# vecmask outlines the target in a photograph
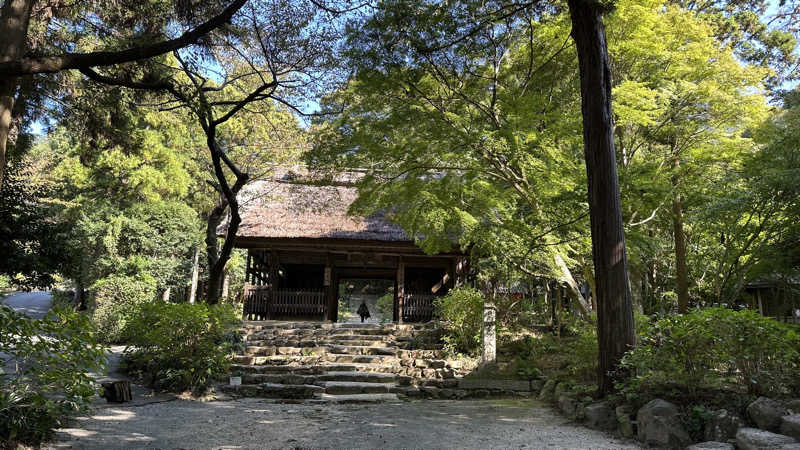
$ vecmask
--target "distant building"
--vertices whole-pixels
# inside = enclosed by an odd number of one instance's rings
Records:
[[[248,249],[244,312],[244,318],[250,320],[281,319],[323,320],[336,321],[340,280],[352,279],[376,279],[391,280],[395,283],[394,322],[417,322],[430,320],[433,313],[433,300],[463,280],[467,272],[467,258],[459,251],[427,256],[402,229],[388,221],[384,213],[366,217],[348,216],[348,209],[358,195],[353,183],[359,174],[345,174],[333,182],[321,183],[311,181],[303,174],[282,172],[268,180],[255,181],[240,192],[242,222],[237,234],[236,247]]]

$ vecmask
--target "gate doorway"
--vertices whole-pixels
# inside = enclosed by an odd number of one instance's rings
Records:
[[[366,307],[370,316],[363,323],[388,323],[393,321],[395,288],[395,279],[384,279],[340,278],[338,284],[338,313],[337,322],[342,323],[361,323],[361,318],[358,311],[363,303]]]

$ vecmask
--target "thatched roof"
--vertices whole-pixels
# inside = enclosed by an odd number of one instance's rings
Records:
[[[271,179],[255,181],[244,188],[240,196],[242,222],[236,236],[248,238],[321,238],[350,239],[401,242],[411,240],[399,226],[389,223],[382,214],[366,217],[355,217],[348,215],[348,208],[357,198],[357,191],[352,182],[357,175],[346,175],[344,181],[329,185],[310,184],[302,181],[290,171],[274,175]]]

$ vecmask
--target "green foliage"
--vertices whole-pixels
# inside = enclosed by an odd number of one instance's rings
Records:
[[[52,436],[54,429],[62,426],[68,418],[78,413],[86,411],[95,392],[95,385],[88,372],[102,372],[105,362],[105,349],[98,341],[92,324],[86,316],[61,309],[54,309],[45,319],[33,320],[4,306],[0,306],[0,354],[4,355],[6,367],[13,367],[14,371],[7,373],[0,371],[0,440],[19,441],[29,443],[37,443]]]
[[[800,374],[800,336],[794,328],[747,310],[735,311],[723,308],[708,308],[694,311],[685,315],[668,316],[656,322],[640,339],[638,346],[623,357],[623,366],[632,371],[634,375],[625,387],[626,391],[633,394],[644,389],[660,385],[673,385],[693,393],[702,388],[713,388],[734,384],[752,394],[783,394],[797,391]]]
[[[53,275],[58,269],[60,264],[65,258],[65,251],[60,234],[65,231],[63,225],[52,220],[52,206],[45,201],[46,196],[50,194],[51,188],[39,182],[33,175],[33,161],[23,160],[7,167],[0,191],[0,265],[0,275],[13,287],[43,287],[51,285],[54,281]]]
[[[155,280],[151,277],[143,277],[137,278],[124,275],[111,275],[98,281],[92,287],[94,303],[92,309],[92,318],[98,329],[99,334],[105,342],[114,343],[126,342],[130,335],[126,329],[132,320],[146,304],[154,302],[155,294]]]
[[[539,372],[551,376],[583,382],[595,382],[597,377],[598,347],[595,325],[587,322],[578,322],[566,326],[562,336],[556,336],[549,334],[538,336],[528,336],[511,344],[517,356],[517,366],[528,373],[535,373],[534,368]]]
[[[483,312],[483,295],[474,288],[466,287],[452,289],[446,296],[435,299],[436,313],[447,332],[443,337],[446,349],[453,353],[461,353],[469,355],[477,354],[480,347]]]
[[[225,305],[208,306],[204,304],[175,304],[156,302],[142,305],[126,328],[130,345],[126,350],[123,359],[124,368],[131,375],[158,389],[177,391],[191,390],[197,392],[204,390],[215,378],[227,372],[230,364],[230,355],[237,335],[231,333],[231,329],[238,320],[233,310]]]
[[[382,319],[381,320],[385,322],[391,321],[394,313],[394,293],[390,292],[378,298],[376,302],[377,312]]]

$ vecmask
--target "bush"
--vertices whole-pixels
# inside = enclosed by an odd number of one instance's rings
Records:
[[[451,289],[446,296],[437,299],[434,303],[438,317],[443,323],[446,333],[443,338],[445,342],[445,348],[452,353],[461,353],[469,355],[476,355],[480,348],[481,329],[483,317],[483,296],[479,291],[468,287]]]
[[[142,380],[148,385],[158,389],[176,391],[192,390],[197,393],[207,388],[214,379],[229,371],[231,348],[240,337],[235,333],[231,333],[233,326],[238,320],[233,310],[226,305],[208,306],[204,304],[173,304],[160,302],[143,305],[128,326],[129,346],[123,357],[123,367],[131,375]]]
[[[97,327],[101,337],[107,343],[120,343],[126,340],[125,331],[128,324],[133,317],[142,306],[153,301],[155,297],[155,280],[151,277],[134,277],[123,275],[112,275],[97,281],[92,285],[91,290],[93,294],[94,305],[92,313],[92,318]]]
[[[7,374],[0,368],[0,440],[35,444],[50,437],[54,429],[62,426],[69,417],[87,410],[91,399],[95,394],[95,384],[87,372],[101,372],[105,363],[105,349],[99,344],[93,325],[86,316],[56,308],[46,318],[39,320],[31,319],[4,306],[0,306],[0,353],[5,355],[6,367],[13,367],[14,371]]]
[[[738,385],[751,394],[767,395],[797,392],[800,374],[800,335],[791,327],[762,316],[752,311],[734,311],[723,308],[708,308],[681,315],[669,316],[654,323],[647,332],[641,335],[638,346],[624,357],[623,366],[633,371],[635,375],[625,386],[629,392],[640,391],[644,386],[673,385],[694,394],[699,388],[712,389],[732,384]]]
[[[382,296],[377,299],[376,304],[377,312],[380,317],[382,322],[388,322],[392,320],[394,313],[394,294],[390,292]]]

